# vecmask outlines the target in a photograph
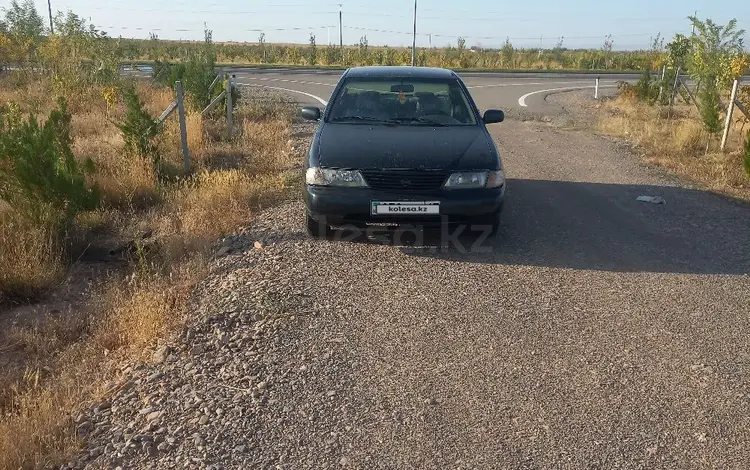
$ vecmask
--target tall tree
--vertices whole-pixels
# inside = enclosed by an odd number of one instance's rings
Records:
[[[12,0],[8,9],[4,9],[5,13],[5,27],[9,34],[34,41],[38,40],[46,31],[44,21],[37,11],[33,0],[26,0],[20,5],[17,0]]]

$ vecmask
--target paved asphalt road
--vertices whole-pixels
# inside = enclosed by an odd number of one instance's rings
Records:
[[[595,76],[582,74],[516,73],[466,73],[461,75],[475,100],[482,111],[489,108],[499,108],[505,110],[512,108],[528,108],[538,112],[551,107],[544,99],[548,90],[559,91],[567,89],[584,89],[588,87],[594,94]],[[328,100],[341,74],[339,71],[320,71],[241,69],[234,69],[239,84],[285,90],[303,105],[319,106]],[[639,77],[633,75],[606,75],[599,80],[602,91],[616,87],[616,83],[621,80],[632,81]]]

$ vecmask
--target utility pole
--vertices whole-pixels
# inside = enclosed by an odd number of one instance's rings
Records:
[[[429,47],[432,48],[432,33],[429,33]]]
[[[339,4],[340,9],[339,14],[340,37],[340,47],[342,51],[342,55],[343,53],[343,40],[342,21],[342,4]]]
[[[54,30],[53,23],[51,5],[51,0],[49,0],[47,1],[48,5],[49,21],[50,27],[50,34],[54,34]]]
[[[416,57],[416,31],[417,9],[417,0],[415,0],[414,3],[414,7],[413,30],[413,41],[412,52],[411,65],[415,67]]]

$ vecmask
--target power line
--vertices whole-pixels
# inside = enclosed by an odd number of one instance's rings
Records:
[[[203,32],[203,29],[173,28],[152,28],[140,27],[118,26],[111,26],[95,25],[96,28],[104,29],[119,30],[155,31],[174,32]],[[255,32],[278,31],[301,31],[325,29],[333,26],[327,25],[329,26],[314,26],[300,27],[278,28],[265,28],[243,29],[237,30],[243,32]]]
[[[503,40],[507,38],[511,40],[537,40],[539,37],[519,37],[497,36],[479,36],[455,34],[417,33],[418,36],[428,36],[444,38],[453,38],[462,37],[468,39],[498,39]],[[389,30],[351,26],[343,26],[345,28],[364,31],[406,35],[411,36],[414,32]],[[629,37],[640,37],[653,36],[653,33],[639,33],[635,34],[612,35],[612,38]],[[601,39],[605,37],[605,35],[599,35],[595,36],[563,36],[567,39]]]
[[[236,15],[265,14],[269,12],[254,10],[194,10],[153,8],[141,9],[124,7],[124,8],[108,6],[91,6],[85,8],[97,11],[123,11],[145,13],[172,13],[195,14]],[[511,23],[534,23],[543,22],[543,20],[530,18],[510,18],[497,14],[489,14],[482,17],[431,16],[419,16],[418,20],[444,20],[478,22]],[[412,15],[347,10],[347,15],[356,16],[411,19]],[[615,23],[630,22],[657,22],[678,20],[680,18],[665,18],[659,19],[651,17],[645,18],[616,18]],[[338,14],[340,11],[322,11],[314,10],[302,12],[307,15],[331,15]],[[270,7],[307,7],[311,5],[291,4],[285,5],[266,5]],[[259,8],[264,5],[253,5]]]
[[[207,9],[197,10],[152,8],[142,9],[130,7],[128,2],[122,2],[124,8],[119,5],[113,8],[111,0],[107,6],[101,6],[101,3],[95,3],[90,6],[78,4],[75,6],[98,11],[162,12],[167,13],[206,14],[236,15],[241,14],[263,14],[268,12],[253,10],[217,10]],[[453,15],[439,16],[419,16],[418,20],[448,20],[515,23],[531,23],[544,21],[538,18],[517,18],[509,17],[502,13],[487,13],[480,17],[461,17]],[[326,3],[313,6],[309,4],[293,4],[253,4],[257,8],[289,8],[312,7],[311,11],[300,12],[307,14],[336,14],[340,11],[320,11],[315,9],[318,5],[341,6],[341,3]],[[347,10],[347,15],[358,16],[412,19],[412,15],[404,14],[382,13],[382,9],[371,11]],[[613,18],[612,21],[617,23],[628,22],[658,22],[679,20],[683,17],[660,18],[648,17],[632,18]],[[217,3],[203,4],[203,6],[225,6],[225,4]],[[447,10],[425,9],[420,11],[444,12]],[[460,12],[476,13],[472,10],[455,10]],[[177,6],[183,4],[171,2],[170,5]],[[187,7],[193,4],[184,3]]]

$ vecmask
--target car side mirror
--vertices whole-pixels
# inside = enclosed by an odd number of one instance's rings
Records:
[[[504,112],[501,110],[494,110],[490,109],[485,112],[483,116],[483,120],[486,124],[499,123],[504,121]]]
[[[318,107],[306,106],[301,109],[301,113],[302,117],[306,119],[315,121],[319,120],[321,116],[321,112]]]

